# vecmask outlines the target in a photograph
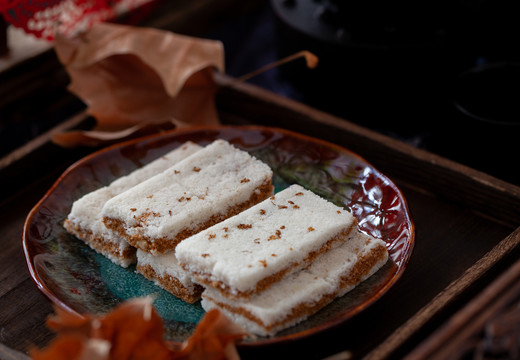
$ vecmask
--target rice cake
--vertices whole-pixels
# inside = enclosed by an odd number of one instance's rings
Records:
[[[256,293],[263,291],[289,273],[310,265],[315,258],[345,241],[357,224],[356,218],[343,208],[339,207],[298,185],[293,185],[237,215],[185,240],[176,247],[176,255],[181,265],[193,275],[195,281],[206,287],[218,288],[222,295],[232,299],[247,298]]]
[[[137,252],[137,263],[136,270],[148,279],[152,281],[157,285],[181,299],[189,303],[193,303],[200,300],[201,294],[203,290],[202,286],[194,283],[190,275],[179,265],[173,252],[168,253],[155,256],[138,249]]]
[[[172,251],[180,241],[227,218],[236,214],[270,196],[273,192],[272,179],[272,171],[267,165],[223,140],[216,140],[198,152],[188,157],[164,172],[145,181],[108,201],[103,208],[103,220],[107,228],[126,239],[130,244],[144,251],[156,254]]]
[[[115,196],[167,169],[181,160],[203,148],[192,142],[188,142],[144,166],[115,180],[107,186],[98,189],[85,195],[73,203],[71,211],[64,223],[64,227],[72,234],[83,241],[96,251],[110,259],[114,263],[126,267],[136,261],[135,248],[129,245],[124,238],[107,230],[102,220],[101,211],[106,202]]]
[[[230,300],[214,289],[210,288],[205,289],[202,295],[202,306],[207,311],[216,307],[234,322],[242,326],[251,333],[262,336],[271,336],[282,330],[301,322],[324,307],[336,298],[344,295],[379,270],[387,261],[389,256],[384,242],[354,230],[347,240],[341,245],[317,258],[311,266],[288,276],[268,289],[254,296],[248,300]]]

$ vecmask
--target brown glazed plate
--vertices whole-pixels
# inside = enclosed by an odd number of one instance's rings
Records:
[[[73,164],[55,183],[27,216],[23,234],[23,246],[30,274],[40,291],[57,305],[81,314],[100,314],[108,312],[121,302],[130,298],[154,294],[154,305],[164,321],[167,340],[181,342],[191,335],[204,312],[199,303],[188,304],[159,288],[135,271],[135,267],[123,268],[114,264],[65,231],[62,225],[74,201],[85,194],[109,183],[190,140],[203,146],[218,138],[226,140],[268,164],[274,172],[275,193],[295,182],[336,204],[349,210],[358,218],[360,230],[385,241],[390,254],[390,261],[375,274],[351,291],[306,320],[269,338],[248,339],[241,345],[248,346],[276,343],[308,336],[344,322],[382,297],[402,275],[410,258],[414,244],[414,226],[403,194],[392,181],[359,156],[346,149],[327,142],[285,130],[255,126],[217,126],[171,131],[115,145],[94,153]]]

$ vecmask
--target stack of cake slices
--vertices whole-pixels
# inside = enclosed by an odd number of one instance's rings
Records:
[[[343,295],[373,274],[385,264],[388,258],[388,252],[383,241],[358,232],[356,219],[348,212],[298,185],[293,185],[262,202],[236,215],[185,240],[176,247],[175,255],[180,266],[191,274],[195,282],[201,284],[205,289],[202,294],[202,305],[205,310],[218,308],[235,322],[257,335],[270,336],[307,318],[338,297]]]
[[[223,140],[217,140],[203,148],[192,143],[188,143],[144,167],[76,201],[65,223],[66,229],[117,264],[125,266],[137,261],[136,271],[186,302],[193,303],[201,299],[204,310],[216,308],[255,335],[270,336],[307,318],[372,275],[385,264],[389,256],[384,242],[360,232],[356,219],[352,214],[298,185],[293,185],[273,196],[272,171],[267,165]]]
[[[187,144],[167,155],[169,166],[159,168],[155,164],[159,159],[104,188],[88,194],[74,203],[72,210],[65,222],[66,229],[89,244],[94,249],[118,264],[126,266],[137,260],[136,270],[180,298],[191,303],[199,300],[202,288],[191,281],[191,277],[172,260],[168,265],[169,273],[163,271],[158,255],[172,253],[182,240],[226,219],[271,196],[273,192],[272,171],[267,165],[223,140],[217,140],[203,148],[193,144]],[[108,251],[111,244],[117,244],[117,251]],[[134,253],[132,259],[127,253]]]
[[[136,262],[136,249],[120,236],[109,231],[105,226],[101,215],[103,207],[107,201],[157,174],[162,172],[202,148],[193,142],[188,142],[143,167],[136,170],[128,175],[120,177],[107,186],[98,189],[87,194],[73,203],[71,211],[64,223],[64,227],[71,233],[83,241],[96,251],[102,254],[118,265],[126,267]]]

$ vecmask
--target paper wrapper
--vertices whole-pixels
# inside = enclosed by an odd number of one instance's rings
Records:
[[[71,79],[69,89],[87,104],[87,113],[96,118],[96,127],[90,131],[77,131],[55,134],[52,140],[57,144],[68,147],[83,145],[101,145],[125,139],[148,132],[156,132],[162,129],[200,125],[219,124],[214,98],[217,88],[213,76],[215,70],[224,72],[224,50],[222,42],[184,36],[161,30],[104,23],[97,23],[87,32],[72,38],[57,35],[55,42],[55,50]]]

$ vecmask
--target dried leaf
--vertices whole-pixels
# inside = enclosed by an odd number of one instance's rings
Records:
[[[215,125],[219,123],[215,102],[215,95],[218,88],[213,77],[215,69],[224,72],[224,51],[222,42],[189,37],[155,29],[102,23],[97,23],[87,32],[73,38],[57,35],[55,41],[56,53],[72,79],[68,88],[87,104],[87,113],[93,116],[98,122],[92,131],[72,131],[54,134],[53,141],[57,144],[65,147],[106,145],[115,142],[171,128],[201,125]],[[239,78],[231,84],[244,81],[270,69],[299,58],[304,58],[311,69],[317,66],[319,58],[307,51],[301,51]]]
[[[38,350],[34,349],[30,351],[31,358],[34,360],[69,360],[80,359],[84,344],[89,339],[85,336],[74,334],[63,334],[56,339],[46,348],[42,350]]]
[[[244,75],[236,79],[237,82],[242,82],[247,80],[259,74],[276,67],[303,57],[305,59],[307,67],[312,69],[318,66],[319,61],[318,57],[309,51],[305,50],[301,51],[274,62],[266,65],[250,73]]]
[[[50,316],[47,320],[47,326],[54,331],[59,332],[67,332],[74,331],[82,334],[88,336],[90,333],[90,319],[86,317],[82,316],[59,307],[55,307],[55,316]]]
[[[247,336],[246,331],[232,322],[219,311],[214,309],[206,313],[204,317],[199,324],[195,332],[187,341],[184,345],[183,349],[177,354],[176,358],[180,359],[201,360],[234,359],[239,359],[235,346],[235,341],[243,338]]]
[[[171,351],[167,346],[163,338],[164,332],[162,320],[153,308],[152,301],[150,298],[138,298],[125,302],[100,320],[100,326],[96,328],[93,334],[95,338],[101,338],[109,341],[111,344],[110,359],[169,359],[171,355]]]
[[[84,131],[81,130],[58,133],[53,134],[53,142],[63,147],[72,148],[81,144],[88,146],[100,146],[118,142],[122,139],[128,139],[135,138],[146,135],[146,134],[157,133],[175,128],[175,125],[180,123],[174,120],[170,120],[160,123],[154,123],[150,122],[138,124],[122,130],[116,131],[98,131],[100,130]]]
[[[103,316],[80,316],[63,309],[56,308],[56,315],[48,318],[47,325],[58,333],[56,339],[45,349],[31,351],[31,357],[35,360],[48,360],[53,359],[62,360],[129,360],[146,359],[163,360],[188,359],[192,360],[203,359],[239,359],[235,346],[236,340],[241,339],[247,335],[244,330],[230,321],[217,310],[209,311],[200,322],[194,333],[180,348],[174,349],[164,339],[164,330],[162,320],[153,307],[153,298],[148,297],[129,300],[116,307],[113,311]]]
[[[224,52],[222,42],[189,37],[150,28],[140,28],[104,23],[98,23],[80,37],[68,38],[57,35],[55,42],[55,49],[60,60],[64,65],[71,78],[69,89],[88,105],[87,111],[97,120],[96,134],[83,133],[87,138],[73,138],[67,140],[69,147],[72,141],[76,142],[85,140],[85,144],[91,144],[87,137],[97,139],[96,144],[104,142],[103,136],[99,136],[99,132],[109,132],[125,130],[138,125],[144,128],[142,124],[172,122],[177,126],[218,124],[218,118],[214,102],[214,96],[217,89],[213,76],[214,69],[224,72]],[[111,135],[110,140],[122,137],[125,133]]]

